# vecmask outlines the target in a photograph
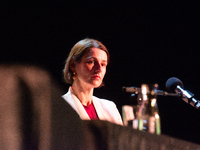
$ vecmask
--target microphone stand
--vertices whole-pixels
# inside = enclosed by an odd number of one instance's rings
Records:
[[[175,91],[180,94],[183,100],[187,103],[191,105],[195,108],[200,110],[200,102],[194,98],[194,94],[187,90],[182,89],[181,86],[178,85],[176,90]]]
[[[138,94],[141,93],[141,88],[137,87],[122,87],[122,91],[132,93],[134,96],[134,94]],[[169,93],[165,91],[159,90],[157,91],[157,95],[166,96],[173,96],[178,97],[182,96],[179,92],[178,94],[176,93]]]
[[[194,94],[187,90],[182,89],[181,86],[178,85],[176,91],[176,93],[169,93],[165,91],[158,90],[157,93],[158,97],[159,95],[162,96],[166,96],[181,97],[183,101],[184,100],[187,103],[191,105],[195,108],[200,110],[200,101],[195,99],[194,96]],[[141,94],[141,88],[137,87],[124,87],[123,86],[122,91],[132,93],[131,96],[131,97],[135,97],[133,96],[137,95]]]

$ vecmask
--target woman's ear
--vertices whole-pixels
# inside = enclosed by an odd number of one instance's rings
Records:
[[[70,62],[70,66],[69,64],[70,70],[72,70],[72,72],[75,72],[75,61],[72,59]]]

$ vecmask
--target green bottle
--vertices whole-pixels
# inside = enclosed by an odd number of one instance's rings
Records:
[[[138,129],[142,131],[147,132],[154,134],[160,135],[161,133],[161,129],[160,118],[158,110],[157,102],[157,98],[158,84],[153,84],[149,85],[145,84],[142,84],[141,87],[141,97],[140,104],[137,109],[137,114],[136,112],[138,123]]]

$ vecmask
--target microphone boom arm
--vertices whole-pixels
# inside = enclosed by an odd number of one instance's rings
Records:
[[[124,87],[123,86],[122,91],[131,93],[136,94],[141,93],[141,88],[137,87]],[[180,97],[181,95],[182,94],[173,93],[169,93],[165,91],[159,90],[157,91],[157,95],[166,96],[171,96]]]

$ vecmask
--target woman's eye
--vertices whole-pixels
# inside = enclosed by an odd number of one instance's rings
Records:
[[[95,62],[93,61],[88,61],[88,64],[93,64]]]
[[[104,63],[102,64],[100,65],[102,66],[106,66],[108,65]]]

